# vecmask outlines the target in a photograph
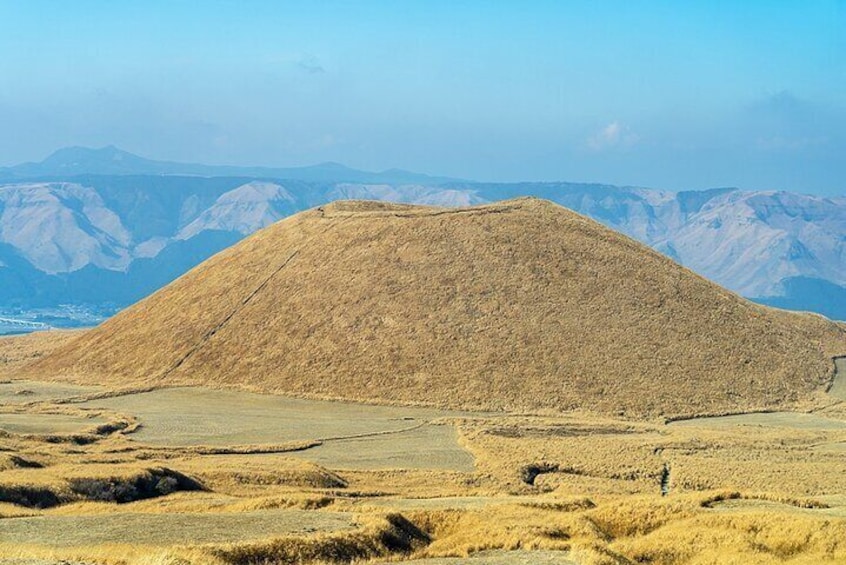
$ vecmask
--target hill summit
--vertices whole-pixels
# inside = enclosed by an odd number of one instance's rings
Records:
[[[448,209],[346,200],[306,211],[272,225],[205,262],[170,285],[66,345],[31,368],[75,380],[125,386],[194,384],[236,387],[300,395],[384,402],[417,403],[463,408],[522,410],[566,410],[575,408],[632,416],[703,414],[792,406],[810,400],[831,381],[834,355],[846,353],[843,329],[819,316],[790,314],[755,305],[709,282],[641,244],[551,202],[526,198],[477,207]]]

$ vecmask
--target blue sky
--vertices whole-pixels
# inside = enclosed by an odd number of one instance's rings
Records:
[[[40,159],[63,145],[115,145],[150,158],[232,164],[288,166],[332,160],[373,171],[396,167],[436,174],[492,181],[537,180],[593,181],[677,189],[735,186],[750,189],[784,189],[833,195],[846,193],[846,1],[648,2],[489,1],[295,2],[223,1],[90,1],[0,0],[0,165]]]

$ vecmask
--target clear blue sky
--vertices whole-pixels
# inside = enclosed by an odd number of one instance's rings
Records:
[[[287,166],[332,160],[367,169],[400,168],[481,180],[561,180],[606,182],[676,189],[722,186],[846,195],[846,1],[584,1],[384,1],[262,2],[258,1],[0,0],[0,166],[40,159],[61,145],[115,146],[152,158],[218,163]]]

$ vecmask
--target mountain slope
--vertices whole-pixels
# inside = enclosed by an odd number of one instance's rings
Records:
[[[298,202],[295,196],[280,185],[269,182],[252,181],[222,195],[212,205],[179,231],[177,235],[177,239],[189,239],[204,231],[215,230],[238,233],[246,235],[271,224],[283,217],[288,216],[298,211]]]
[[[124,386],[197,383],[371,401],[423,403],[457,407],[522,410],[579,408],[635,416],[671,415],[771,408],[811,401],[831,378],[831,355],[846,352],[843,330],[819,317],[787,314],[754,305],[696,275],[641,244],[550,202],[530,198],[471,208],[445,209],[367,202],[340,202],[299,214],[268,227],[190,271],[183,277],[33,366],[31,370],[86,382],[108,382]]]
[[[826,280],[838,285],[846,285],[846,201],[780,192],[747,193],[730,190],[707,200],[695,213],[687,215],[682,222],[669,226],[666,236],[651,243],[657,247],[670,246],[680,262],[709,278],[747,296],[762,297],[783,294],[785,280],[799,276]]]

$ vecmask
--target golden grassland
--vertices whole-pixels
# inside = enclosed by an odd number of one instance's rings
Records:
[[[26,365],[49,354],[53,351],[60,348],[81,335],[81,330],[64,330],[60,331],[36,332],[24,335],[0,337],[0,380],[3,380],[10,375],[15,374]]]
[[[265,445],[216,446],[218,451],[175,445],[147,445],[132,436],[145,423],[134,415],[94,407],[82,397],[65,396],[2,408],[19,413],[95,414],[105,423],[69,434],[0,434],[0,558],[42,559],[45,565],[66,561],[107,565],[150,565],[391,562],[415,558],[463,557],[487,550],[550,550],[578,564],[846,563],[846,462],[841,453],[821,448],[846,443],[846,429],[836,426],[787,427],[775,414],[772,424],[717,425],[708,419],[682,425],[626,420],[578,412],[556,415],[474,414],[434,420],[435,425],[456,426],[460,444],[474,456],[475,468],[468,472],[401,468],[355,469],[316,464],[284,452],[285,445],[268,454]],[[817,414],[840,422],[842,402],[830,398],[829,408]],[[256,401],[246,393],[242,406],[232,400],[232,418]],[[380,437],[406,441],[402,433]],[[511,553],[497,554],[507,564]],[[327,408],[317,402],[316,416]],[[195,539],[183,540],[178,530]],[[91,396],[109,397],[98,390]]]
[[[73,382],[121,387],[199,384],[316,397],[474,409],[557,412],[577,408],[630,418],[714,414],[770,409],[819,407],[834,372],[832,357],[846,353],[844,329],[820,316],[783,312],[755,305],[709,282],[646,247],[562,207],[538,199],[522,199],[474,208],[444,209],[361,202],[341,202],[298,214],[259,232],[194,269],[179,280],[29,366],[30,374]]]
[[[329,470],[282,456],[186,456],[165,461],[136,461],[128,438],[113,437],[72,451],[30,440],[6,438],[3,447],[46,465],[38,470],[7,470],[0,472],[0,492],[7,493],[20,485],[48,490],[67,500],[45,510],[7,503],[0,505],[0,519],[31,516],[52,517],[99,516],[114,528],[124,514],[191,514],[201,524],[205,515],[209,526],[228,513],[292,508],[312,512],[351,513],[354,529],[272,534],[257,540],[249,522],[240,533],[246,541],[195,546],[189,543],[163,547],[147,546],[155,536],[139,528],[126,532],[126,543],[76,547],[51,545],[49,525],[44,527],[45,544],[0,543],[0,556],[51,557],[101,563],[334,563],[415,557],[463,556],[488,549],[559,549],[579,563],[837,563],[846,561],[846,507],[826,504],[832,492],[843,492],[841,484],[821,481],[790,495],[794,480],[766,485],[781,494],[757,492],[753,489],[697,491],[674,485],[668,497],[659,496],[659,477],[652,476],[661,459],[643,451],[617,463],[607,452],[621,454],[642,443],[602,434],[605,445],[592,452],[570,448],[564,435],[547,438],[546,463],[558,462],[560,470],[538,476],[533,487],[523,481],[523,468],[538,461],[530,446],[477,440],[486,428],[482,421],[466,429],[465,443],[480,457],[477,471],[467,474],[421,471],[350,472]],[[125,504],[84,499],[69,487],[71,478],[115,485],[130,483],[162,469],[161,464],[195,479],[204,490],[175,490],[169,494]],[[754,476],[761,466],[781,463],[780,449],[770,441],[770,455],[748,466],[743,463],[744,448],[718,448],[725,457]],[[475,498],[479,504],[439,509],[417,509],[408,497],[466,496]],[[830,462],[808,462],[794,471],[797,477],[834,477],[844,471]],[[718,507],[722,501],[743,498],[753,502],[748,509],[725,512]],[[687,428],[669,434],[664,443],[695,443]],[[567,424],[544,418],[517,424],[530,429]],[[736,443],[763,443],[733,430],[719,435]],[[574,456],[579,469],[561,469],[562,458]],[[754,500],[778,502],[777,506],[754,506]],[[701,472],[707,476],[719,471],[716,465]],[[61,521],[63,529],[73,529],[74,522]],[[679,459],[667,455],[675,467]],[[155,528],[155,517],[146,522]]]

